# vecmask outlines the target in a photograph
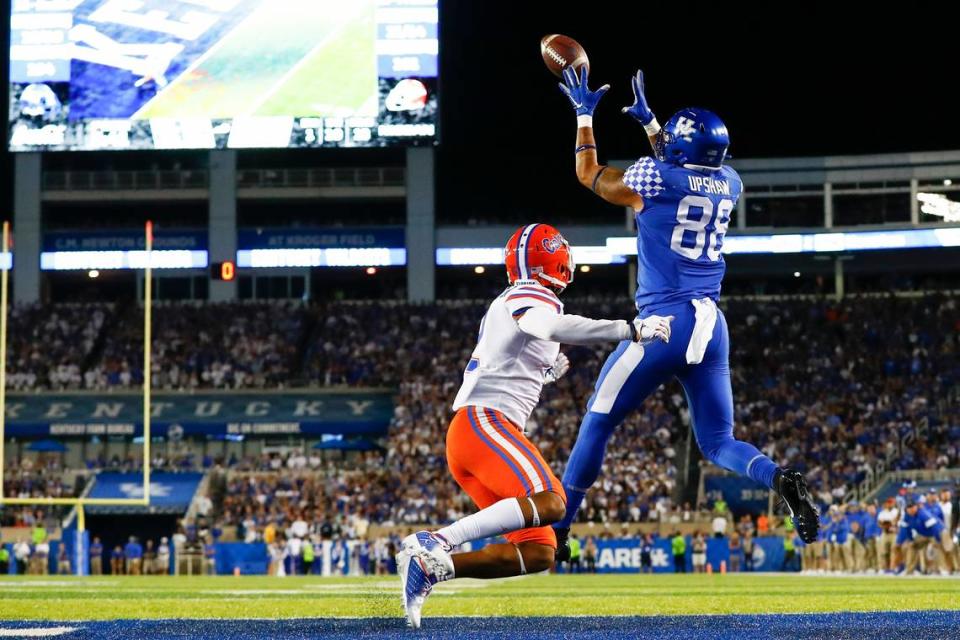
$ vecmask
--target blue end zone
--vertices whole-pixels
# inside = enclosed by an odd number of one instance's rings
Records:
[[[483,638],[538,640],[589,637],[596,638],[677,640],[738,639],[753,637],[768,639],[828,639],[880,638],[884,640],[954,638],[960,626],[960,611],[898,612],[773,615],[610,617],[425,618],[420,632],[409,631],[401,619],[334,619],[254,620],[176,620],[80,622],[0,622],[0,632],[13,630],[32,631],[31,635],[75,640],[80,638],[153,640],[167,638],[260,640],[270,638],[327,638],[355,640],[368,638],[434,640],[446,639],[471,640]]]

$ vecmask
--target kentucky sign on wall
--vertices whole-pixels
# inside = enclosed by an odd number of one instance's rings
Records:
[[[349,435],[382,435],[386,433],[393,410],[392,398],[389,392],[355,392],[351,393],[305,391],[284,393],[154,393],[151,405],[151,432],[157,436],[208,435],[344,434]],[[61,437],[101,435],[142,435],[143,398],[138,394],[65,393],[61,394],[8,394],[6,408],[6,435],[16,437]]]

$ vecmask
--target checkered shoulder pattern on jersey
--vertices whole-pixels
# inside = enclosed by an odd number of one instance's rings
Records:
[[[635,193],[645,198],[654,198],[662,193],[666,188],[659,161],[649,156],[645,156],[640,158],[626,170],[621,181]]]

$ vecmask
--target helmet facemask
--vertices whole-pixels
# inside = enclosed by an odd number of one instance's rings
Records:
[[[572,250],[567,240],[561,237],[563,247],[566,249],[567,257],[566,265],[560,265],[559,272],[561,276],[565,277],[566,281],[553,277],[542,272],[542,269],[533,274],[547,283],[558,291],[558,293],[564,291],[566,287],[574,281],[575,268],[576,268]]]

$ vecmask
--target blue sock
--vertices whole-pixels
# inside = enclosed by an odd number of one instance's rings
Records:
[[[729,437],[717,443],[715,447],[702,447],[705,456],[713,462],[742,476],[746,476],[762,485],[772,489],[774,476],[779,467],[768,457],[760,452],[755,446]]]
[[[585,497],[586,492],[571,486],[564,484],[564,488],[567,499],[566,508],[567,510],[563,519],[552,526],[557,528],[569,529],[576,516],[577,512]]]
[[[764,456],[755,461],[749,468],[749,477],[755,481],[773,490],[774,479],[775,475],[779,468],[770,458]]]
[[[608,415],[589,412],[584,418],[564,473],[562,481],[567,496],[566,511],[564,518],[553,526],[556,528],[569,528],[574,520],[587,490],[594,484],[602,467],[607,441],[617,425]]]

